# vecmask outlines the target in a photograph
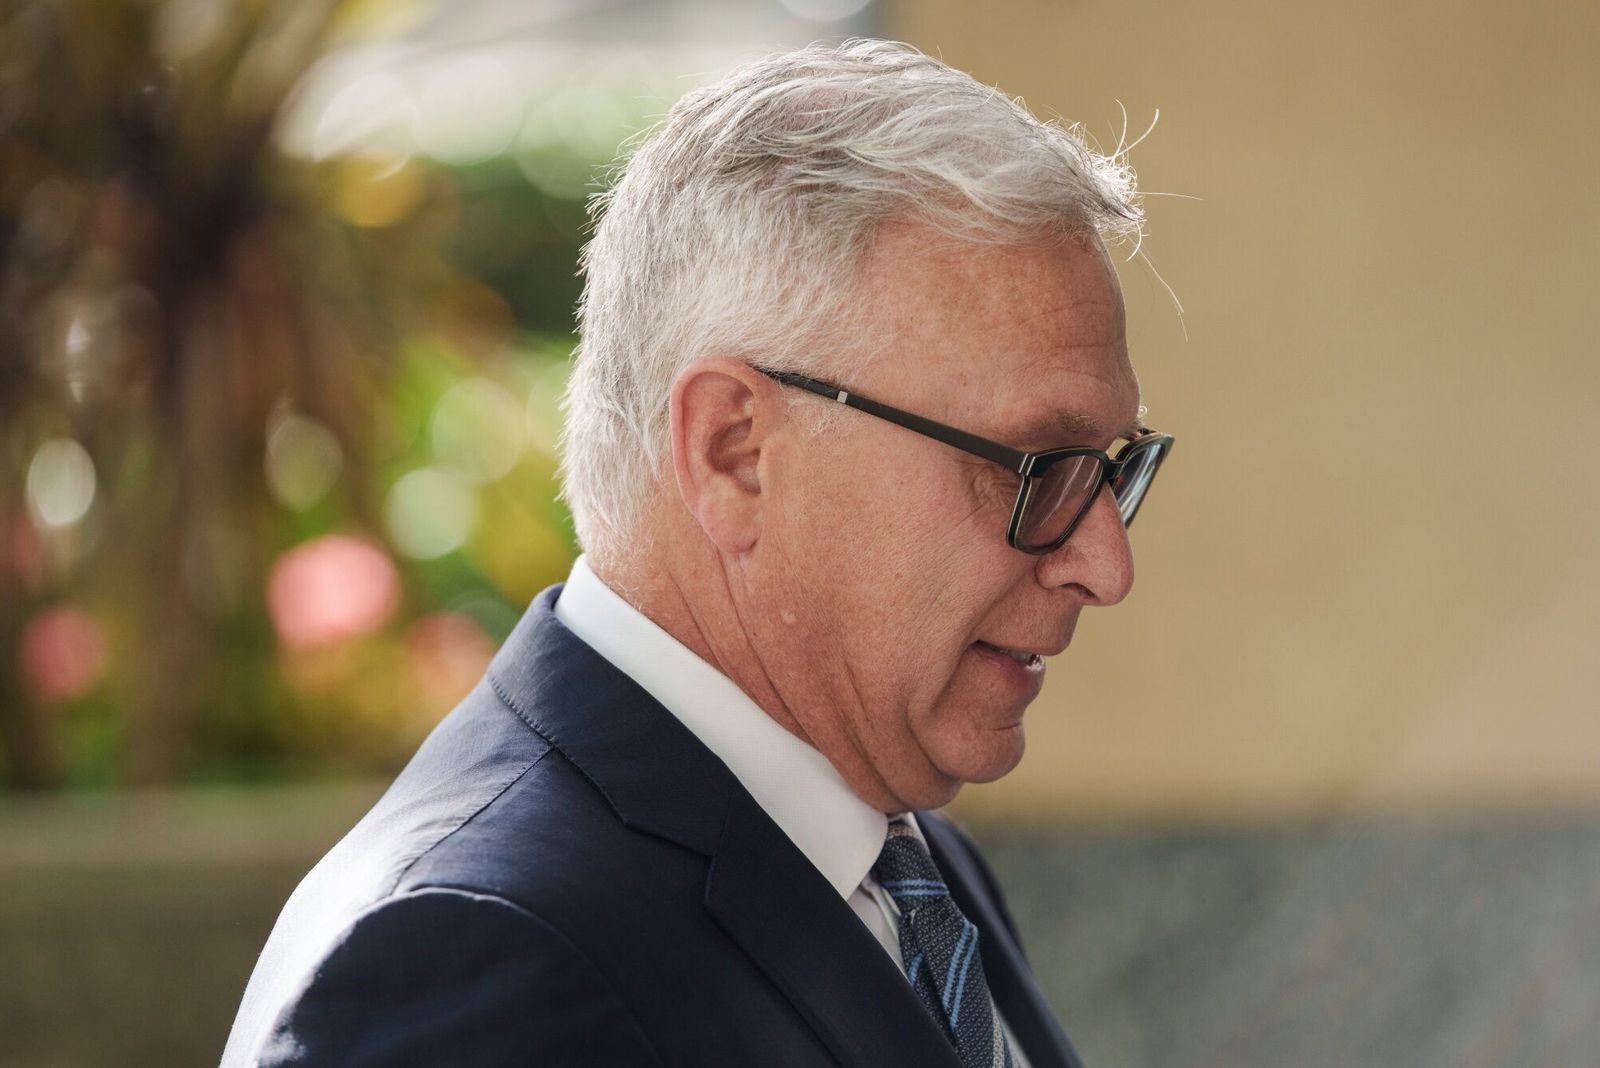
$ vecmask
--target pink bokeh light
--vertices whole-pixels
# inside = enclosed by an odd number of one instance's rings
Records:
[[[23,676],[36,694],[46,700],[70,700],[89,692],[102,678],[108,665],[107,644],[102,626],[94,617],[77,609],[56,607],[41,612],[28,621],[23,630],[20,643],[20,657]]]
[[[406,638],[416,683],[425,701],[434,706],[449,706],[464,697],[484,674],[495,651],[495,643],[475,619],[461,612],[440,612],[422,618],[409,628]]]
[[[327,645],[371,633],[388,621],[400,604],[400,583],[396,568],[385,552],[363,539],[345,535],[329,535],[303,543],[278,556],[269,574],[267,595],[269,611],[282,645],[295,650]]]

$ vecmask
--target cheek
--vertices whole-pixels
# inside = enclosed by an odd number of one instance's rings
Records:
[[[874,690],[874,698],[900,708],[931,702],[945,688],[979,625],[1016,579],[1015,553],[1004,543],[1004,516],[996,521],[990,499],[975,494],[969,470],[915,450],[869,452],[857,447],[816,450],[806,471],[794,473],[809,479],[780,512],[781,536],[771,567],[789,593],[787,600],[806,621],[807,638],[834,648],[850,665],[856,685]]]
[[[921,470],[897,457],[858,448],[819,449],[805,471],[790,472],[798,481],[795,490],[786,494],[777,516],[778,534],[790,559],[807,561],[822,569],[817,578],[834,579],[857,590],[878,591],[885,597],[896,596],[917,580],[925,550],[924,541],[942,526],[932,503],[941,489]]]

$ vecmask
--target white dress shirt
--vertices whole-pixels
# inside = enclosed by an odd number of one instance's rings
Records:
[[[845,900],[903,972],[898,936],[898,906],[869,874],[885,842],[889,817],[858,797],[821,752],[783,728],[734,683],[605,585],[580,555],[554,608],[557,619],[656,699],[722,761],[767,814]],[[1017,1068],[1027,1068],[1027,1062],[998,1009]],[[923,837],[913,814],[904,816],[918,838]]]

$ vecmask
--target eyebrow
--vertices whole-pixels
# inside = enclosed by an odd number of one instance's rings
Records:
[[[1130,439],[1145,429],[1143,418],[1146,408],[1141,404],[1133,420],[1124,427],[1114,432],[1109,432],[1109,424],[1079,411],[1061,411],[1044,420],[1031,423],[1030,428],[1035,432],[1034,439],[1042,441],[1054,434],[1063,434],[1066,441],[1097,440],[1106,437]]]

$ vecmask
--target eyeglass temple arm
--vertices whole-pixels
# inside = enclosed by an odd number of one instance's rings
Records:
[[[796,373],[756,368],[777,381],[796,386],[883,419],[1007,468],[1020,474],[1024,472],[1032,455],[923,417],[849,392],[832,385]]]

